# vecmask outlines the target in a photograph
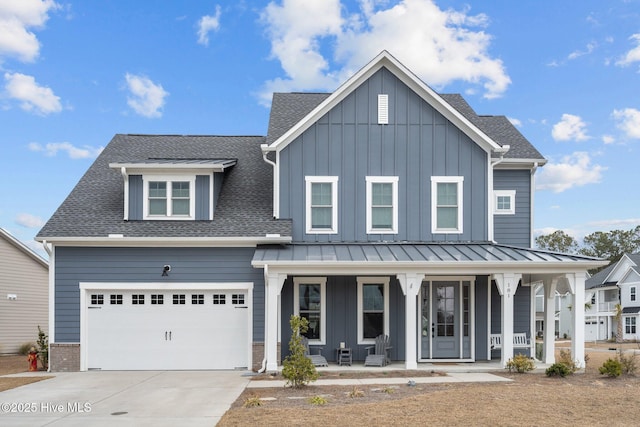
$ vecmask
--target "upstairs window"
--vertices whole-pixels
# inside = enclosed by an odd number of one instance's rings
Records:
[[[630,301],[636,301],[636,288],[635,286],[631,286],[630,289]]]
[[[144,205],[145,219],[172,219],[176,220],[185,219],[193,219],[195,206],[195,177],[167,177],[145,176],[144,197]]]
[[[511,215],[515,214],[515,190],[495,190],[494,193],[495,204],[494,205],[494,213],[504,215]]]
[[[366,218],[367,233],[372,234],[396,234],[398,227],[398,177],[378,177],[368,176],[366,179],[366,201],[367,205]]]
[[[338,177],[332,176],[310,176],[305,177],[306,185],[306,232],[310,234],[333,234],[337,233],[338,211],[337,203],[338,205],[337,189]]]
[[[463,203],[463,199],[462,195],[463,189],[463,177],[448,177],[444,176],[436,177],[431,177],[432,185],[432,233],[453,233],[458,234],[462,233]]]

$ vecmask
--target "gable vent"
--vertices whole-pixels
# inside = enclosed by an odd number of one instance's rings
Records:
[[[388,124],[388,94],[378,94],[378,124]]]

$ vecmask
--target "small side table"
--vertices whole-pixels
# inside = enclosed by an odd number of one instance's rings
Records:
[[[338,365],[342,366],[345,365],[351,366],[352,364],[352,353],[351,348],[337,348],[336,351],[337,355],[337,359]]]

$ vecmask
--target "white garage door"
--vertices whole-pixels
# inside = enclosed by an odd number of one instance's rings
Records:
[[[117,370],[172,370],[227,369],[247,368],[249,360],[249,312],[247,291],[242,289],[224,290],[115,290],[88,290],[86,294],[86,352],[88,369]]]

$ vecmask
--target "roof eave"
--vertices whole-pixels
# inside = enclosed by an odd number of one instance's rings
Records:
[[[235,237],[231,236],[227,237],[126,237],[119,234],[114,234],[106,237],[36,237],[37,241],[50,243],[59,246],[100,246],[104,247],[115,246],[143,246],[155,247],[159,245],[164,245],[172,247],[201,247],[224,246],[254,246],[268,244],[286,244],[291,243],[291,236],[270,235],[250,237],[239,236]]]

